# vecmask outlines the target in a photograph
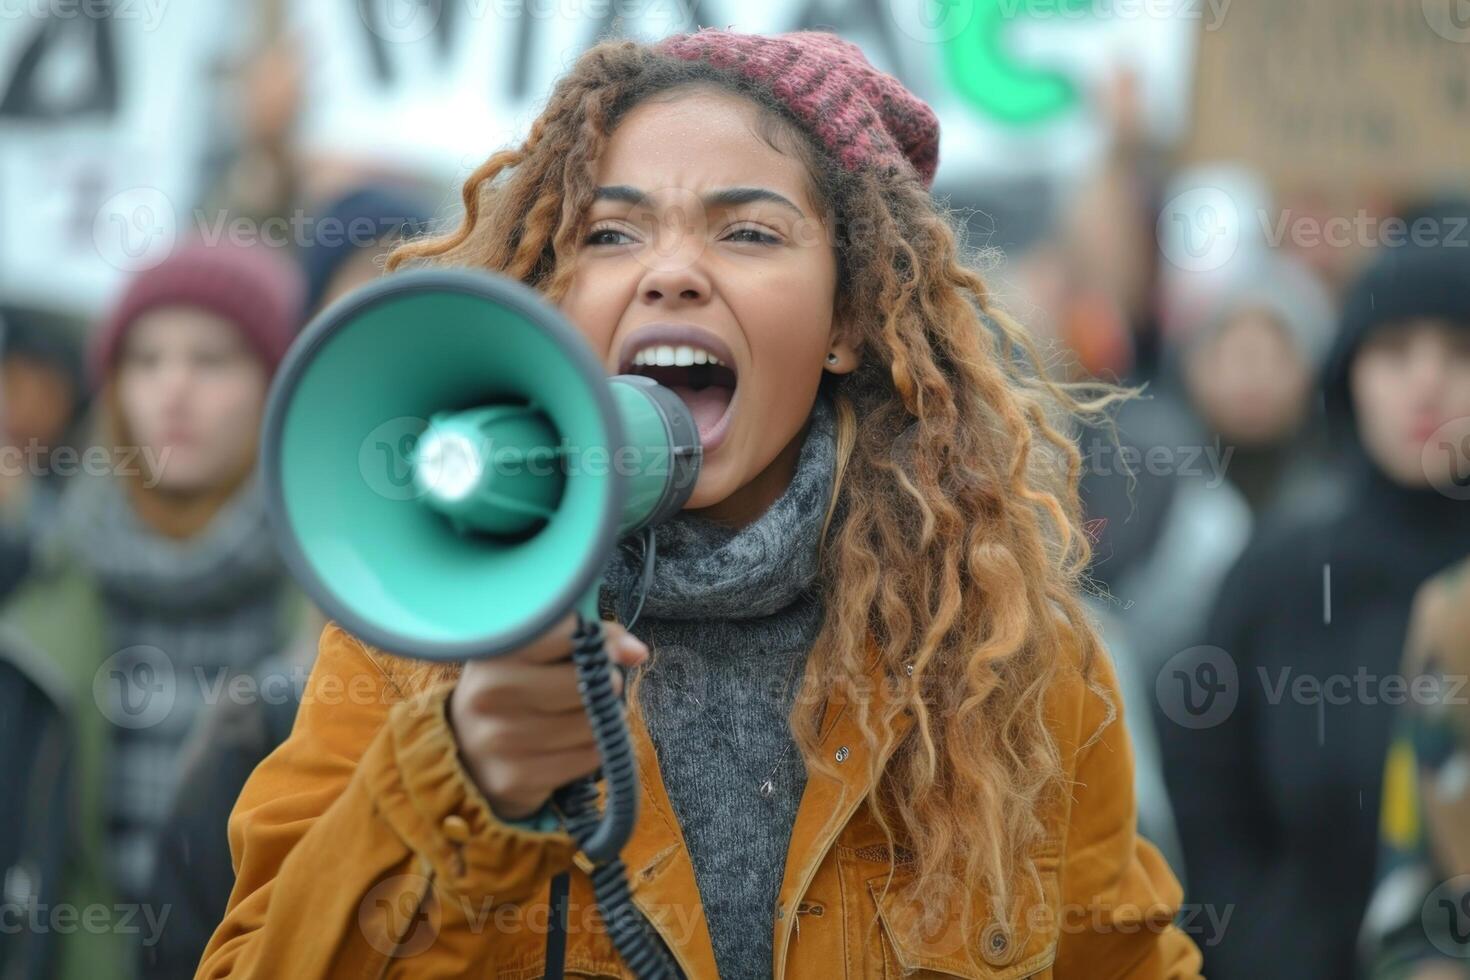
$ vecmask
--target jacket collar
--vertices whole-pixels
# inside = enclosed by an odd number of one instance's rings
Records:
[[[775,915],[774,980],[782,980],[795,908],[835,840],[872,787],[870,755],[857,722],[862,703],[867,703],[870,718],[879,718],[891,694],[880,650],[870,633],[863,683],[854,699],[832,693],[824,704],[820,746],[839,774],[834,778],[817,771],[810,772],[795,818]],[[662,936],[687,976],[716,976],[717,966],[693,868],[682,833],[674,815],[641,713],[631,707],[628,713],[629,732],[640,773],[640,809],[633,833],[621,853],[634,903]],[[882,762],[910,728],[913,718],[907,711],[896,717],[894,731],[882,746]],[[579,851],[573,861],[590,875],[594,865]]]

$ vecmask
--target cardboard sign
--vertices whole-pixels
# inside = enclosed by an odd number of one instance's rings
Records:
[[[1257,167],[1276,187],[1373,186],[1412,191],[1463,183],[1470,170],[1470,5],[1461,0],[1255,0],[1234,3],[1216,30],[1200,32],[1193,129],[1183,151],[1186,162],[1233,160]]]

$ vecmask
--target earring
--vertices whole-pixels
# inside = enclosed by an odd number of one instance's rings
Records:
[[[839,358],[836,352],[829,352],[826,359],[829,365],[837,365]]]

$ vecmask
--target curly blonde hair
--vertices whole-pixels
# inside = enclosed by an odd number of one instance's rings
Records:
[[[595,190],[596,165],[618,121],[647,99],[675,99],[692,84],[740,93],[760,106],[760,136],[806,162],[812,196],[830,217],[839,266],[835,316],[850,327],[864,355],[857,371],[822,380],[837,406],[838,472],[819,565],[825,615],[802,682],[806,691],[845,691],[858,705],[859,723],[878,767],[879,737],[905,709],[915,714],[915,725],[878,774],[867,804],[893,849],[912,852],[920,897],[928,875],[984,882],[997,909],[1011,908],[1017,870],[1040,886],[1027,854],[1045,832],[1040,815],[1048,795],[1063,791],[1064,768],[1044,713],[1044,695],[1060,670],[1075,662],[1086,674],[1099,642],[1078,598],[1091,549],[1082,528],[1077,490],[1081,461],[1070,426],[1100,417],[1118,391],[1053,382],[1024,330],[998,308],[983,278],[962,250],[960,229],[911,172],[844,171],[774,98],[731,72],[660,55],[641,42],[614,38],[590,47],[558,82],[522,145],[495,153],[464,181],[462,223],[445,235],[402,244],[388,260],[389,270],[413,260],[494,269],[559,300],[570,284]],[[882,718],[873,718],[852,685],[863,673],[869,635],[877,641],[891,676],[907,679]],[[818,750],[819,713],[799,697],[791,715],[791,730],[809,769],[836,773]],[[423,667],[423,682],[452,676],[453,669]]]

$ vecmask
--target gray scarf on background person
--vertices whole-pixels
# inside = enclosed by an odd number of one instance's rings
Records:
[[[112,600],[136,607],[165,611],[193,611],[234,605],[252,592],[282,582],[286,572],[269,525],[266,498],[258,473],[252,473],[202,530],[183,540],[171,538],[144,524],[133,507],[121,477],[86,479],[71,488],[59,522],[68,553],[92,573],[103,594]]]
[[[654,578],[633,632],[653,651],[651,659],[631,673],[642,672],[639,702],[670,801],[688,846],[721,977],[725,980],[768,980],[772,972],[774,914],[795,815],[808,776],[789,730],[788,717],[824,612],[816,582],[820,536],[832,494],[836,460],[835,411],[825,395],[818,395],[791,484],[760,518],[737,531],[685,512],[658,528]],[[605,616],[635,587],[641,567],[635,553],[620,550],[609,563],[601,598]],[[776,787],[769,798],[757,791],[769,776]]]
[[[108,849],[119,890],[131,901],[143,895],[151,874],[158,836],[178,787],[180,753],[198,718],[209,709],[210,701],[229,697],[229,679],[279,651],[285,643],[290,582],[268,526],[265,493],[254,473],[201,530],[183,541],[164,536],[143,523],[132,506],[122,479],[114,476],[81,477],[63,500],[55,542],[65,559],[79,564],[95,586],[104,611],[106,649],[97,652],[98,678],[92,694],[110,724],[105,805]]]

